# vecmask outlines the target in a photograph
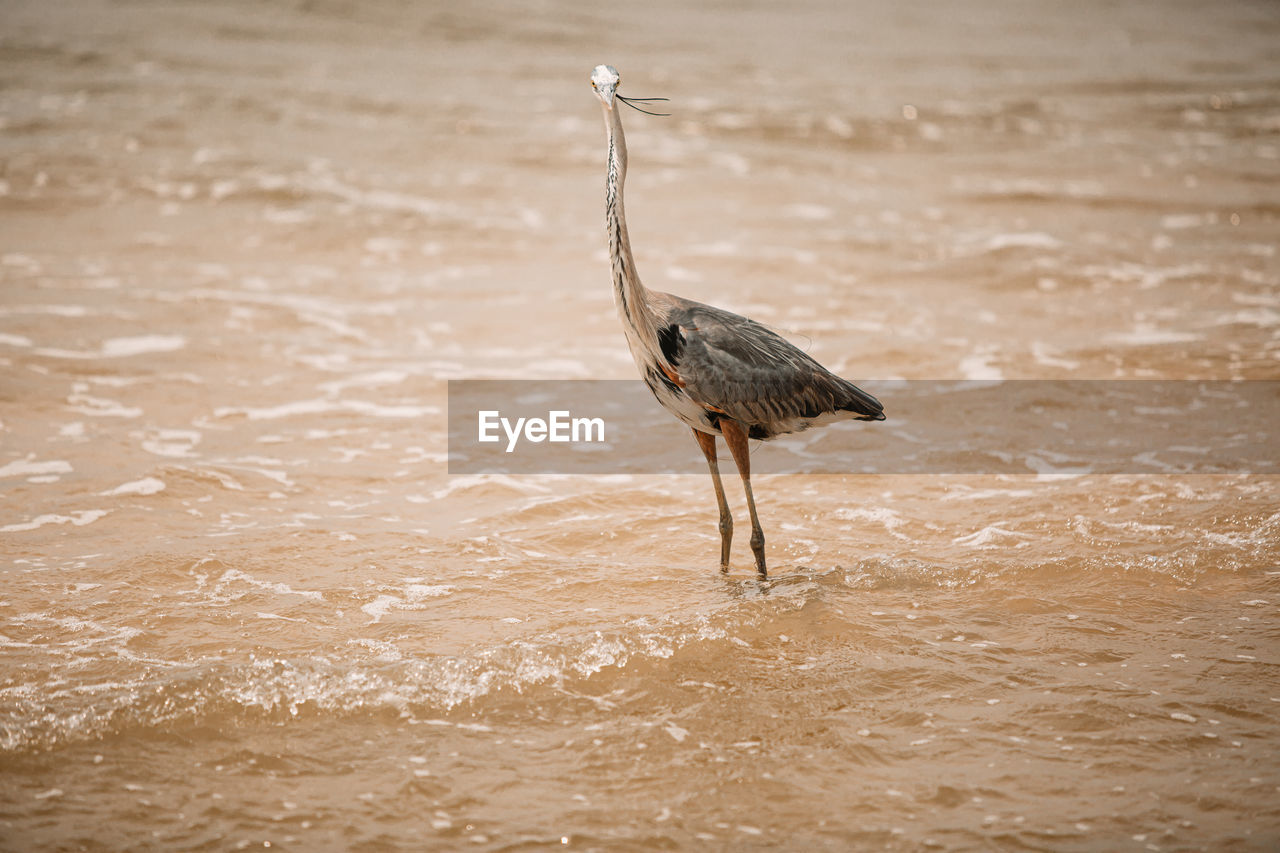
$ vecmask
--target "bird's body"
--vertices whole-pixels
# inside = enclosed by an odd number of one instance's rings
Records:
[[[637,356],[646,383],[663,405],[689,426],[705,433],[721,434],[719,421],[726,416],[746,426],[749,438],[764,440],[848,418],[878,419],[883,416],[879,402],[848,381],[834,375],[797,347],[761,324],[728,311],[669,294],[650,292],[663,362],[672,369],[673,377],[662,370],[659,361],[646,352]]]
[[[631,103],[615,93],[620,80],[615,69],[601,65],[594,70],[591,84],[603,105],[608,139],[608,166],[606,186],[606,216],[615,301],[631,353],[646,384],[664,407],[692,428],[712,473],[720,514],[722,569],[727,569],[732,526],[719,475],[715,444],[716,436],[723,436],[742,476],[753,528],[751,543],[760,575],[766,574],[762,531],[758,521],[750,484],[747,438],[768,439],[841,419],[883,420],[883,409],[879,401],[850,382],[834,374],[778,334],[748,318],[675,295],[648,290],[641,284],[631,252],[622,198],[628,157],[617,102]]]

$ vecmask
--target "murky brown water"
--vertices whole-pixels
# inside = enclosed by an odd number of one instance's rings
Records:
[[[649,285],[752,314],[876,394],[888,379],[1279,379],[1280,12],[1274,4],[971,2],[924,8],[888,2],[659,6],[358,3],[86,3],[6,2],[0,30],[0,463],[0,847],[7,849],[887,849],[1271,849],[1280,842],[1280,482],[1264,476],[758,476],[774,578],[754,580],[740,502],[734,571],[718,574],[714,500],[706,476],[450,476],[445,472],[447,378],[629,378],[635,374],[611,302],[602,226],[603,127],[586,79],[597,62],[619,67],[627,95],[670,97],[671,118],[626,115],[631,156],[628,210],[640,270]],[[1204,441],[1232,428],[1230,412],[1201,414]]]

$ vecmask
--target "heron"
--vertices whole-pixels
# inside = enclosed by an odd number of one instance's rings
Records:
[[[598,65],[591,74],[591,87],[602,105],[607,138],[606,221],[614,298],[630,352],[645,383],[662,406],[691,428],[708,465],[718,506],[722,572],[728,572],[733,524],[719,470],[716,437],[722,436],[741,478],[751,525],[750,545],[759,577],[767,578],[765,540],[751,488],[749,439],[765,440],[840,420],[883,421],[883,405],[873,396],[823,367],[805,352],[760,323],[728,311],[668,293],[649,290],[642,284],[633,258],[622,198],[628,160],[619,105],[659,116],[638,104],[649,106],[663,98],[629,98],[619,95],[620,75],[612,65]]]

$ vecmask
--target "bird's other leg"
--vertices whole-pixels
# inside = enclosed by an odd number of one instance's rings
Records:
[[[719,528],[721,536],[721,571],[728,571],[729,559],[733,528],[733,523],[723,488],[718,466],[715,435],[694,429],[693,433],[707,461],[712,478],[720,515]]]
[[[747,435],[742,426],[735,421],[722,417],[720,421],[721,431],[742,479],[752,527],[750,545],[755,557],[757,570],[762,578],[767,577],[764,547],[764,534],[758,519],[750,481],[750,461]]]

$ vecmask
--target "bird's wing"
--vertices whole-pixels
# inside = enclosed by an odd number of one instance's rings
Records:
[[[877,419],[883,418],[880,402],[851,383],[829,372],[804,352],[768,328],[752,320],[711,306],[673,297],[659,328],[659,343],[669,364],[673,367],[687,394],[697,402],[743,423],[764,425],[815,419],[829,413],[848,412],[850,417]]]

